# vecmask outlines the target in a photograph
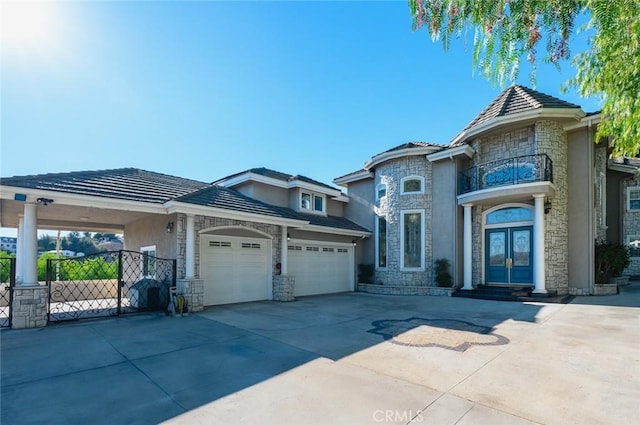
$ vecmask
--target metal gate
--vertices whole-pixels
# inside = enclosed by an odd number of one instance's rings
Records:
[[[48,259],[46,267],[46,281],[50,289],[48,322],[117,315],[144,311],[166,311],[170,299],[169,290],[176,284],[176,260],[158,258],[144,253],[120,250],[122,251],[105,252],[79,257],[59,259]]]
[[[13,295],[13,288],[15,284],[16,266],[15,268],[16,259],[13,257],[2,257],[0,260],[0,327],[10,327],[12,315],[11,307]]]

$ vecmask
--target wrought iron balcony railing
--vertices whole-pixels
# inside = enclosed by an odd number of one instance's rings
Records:
[[[552,160],[545,154],[521,156],[477,165],[464,170],[459,173],[458,194],[462,194],[494,187],[545,181],[553,182],[553,167]]]

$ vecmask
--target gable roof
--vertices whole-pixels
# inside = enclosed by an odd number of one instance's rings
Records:
[[[281,172],[264,167],[257,168],[253,168],[221,178],[213,182],[213,184],[222,184],[223,182],[245,174],[251,173],[278,180],[285,182],[292,182],[296,180],[330,189],[334,191],[339,190],[334,187],[310,178],[302,175],[293,175]]]
[[[580,109],[580,106],[526,87],[518,85],[514,85],[507,88],[468,124],[467,124],[452,141],[457,142],[461,134],[477,126],[497,118],[544,108],[547,109]]]
[[[135,168],[122,168],[93,171],[82,171],[63,173],[54,173],[0,178],[0,185],[34,189],[47,190],[72,194],[88,195],[116,199],[162,204],[172,199],[208,186],[207,183],[143,170]]]

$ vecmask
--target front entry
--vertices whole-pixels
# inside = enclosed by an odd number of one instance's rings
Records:
[[[486,284],[533,284],[533,255],[532,226],[523,226],[521,227],[510,227],[485,229],[485,260]]]

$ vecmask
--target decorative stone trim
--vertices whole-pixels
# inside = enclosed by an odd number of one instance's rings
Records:
[[[49,294],[49,286],[39,285],[22,286],[18,285],[13,288],[12,313],[12,329],[38,328],[46,326],[47,321]]]
[[[421,286],[389,285],[379,285],[375,284],[357,283],[357,291],[367,293],[385,295],[397,295],[420,296],[451,296],[453,289],[448,288]]]
[[[609,280],[609,284],[614,284],[618,286],[624,286],[629,285],[630,276],[620,276],[618,277],[611,277]]]
[[[614,295],[618,294],[618,286],[615,284],[595,284],[594,286],[594,290],[593,295]]]
[[[180,279],[176,281],[177,293],[182,294],[187,299],[189,311],[194,312],[202,311],[204,307],[204,282],[200,279]]]
[[[295,298],[294,294],[295,292],[295,276],[291,275],[275,275],[273,278],[273,300],[277,301],[286,302],[293,301]]]
[[[589,288],[580,288],[570,287],[569,290],[569,295],[578,296],[586,296],[591,295],[591,292]]]

